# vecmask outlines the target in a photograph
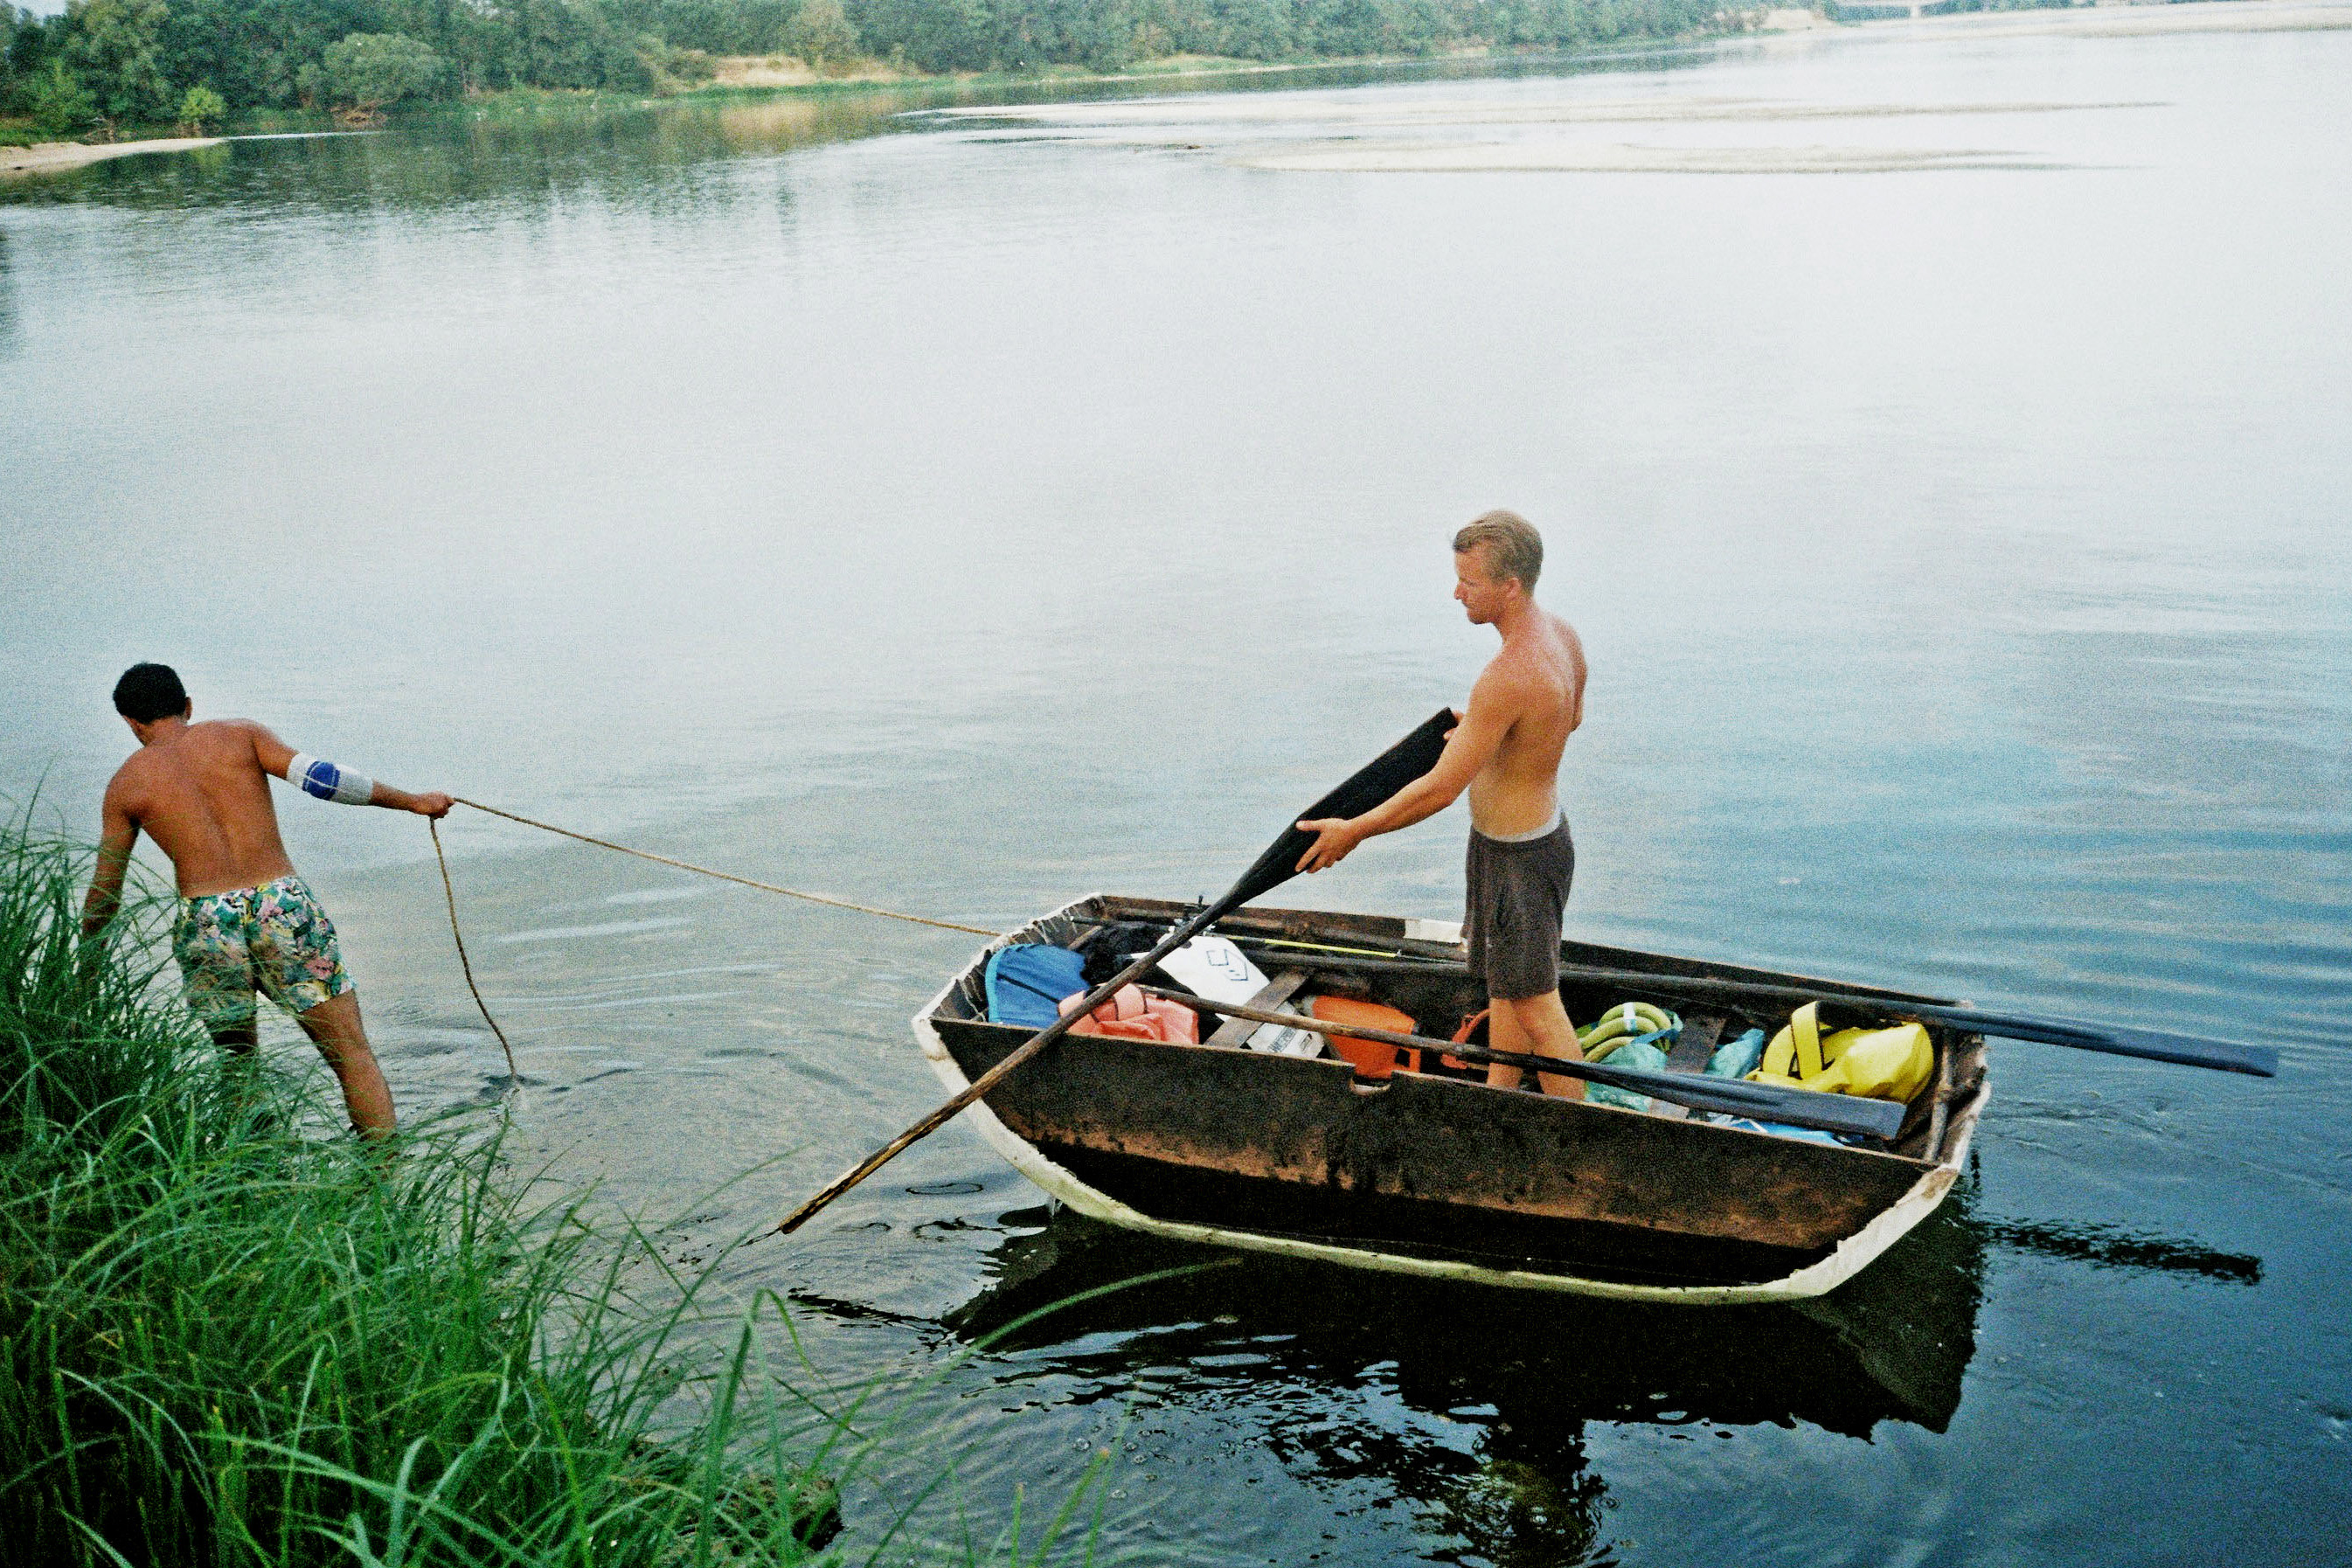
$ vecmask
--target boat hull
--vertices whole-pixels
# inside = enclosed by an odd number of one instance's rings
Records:
[[[1947,1105],[1921,1157],[1790,1140],[1698,1121],[1493,1090],[1470,1080],[1403,1073],[1370,1087],[1338,1061],[1093,1037],[1064,1038],[1009,1077],[965,1115],[1008,1162],[1053,1196],[1096,1219],[1155,1236],[1402,1274],[1605,1297],[1713,1305],[1799,1299],[1833,1289],[1934,1209],[1955,1182],[1983,1092],[1951,1089],[1981,1068],[1981,1041],[1956,1036],[1942,1043]],[[959,1090],[1026,1040],[1029,1030],[984,1022],[974,981],[986,952],[914,1017],[916,1037],[943,1084]],[[1223,928],[1247,931],[1253,922],[1331,942],[1406,941],[1407,922],[1299,911],[1244,911]],[[1065,940],[1091,921],[1175,917],[1181,907],[1098,897],[1081,900],[1003,940]],[[1570,962],[1690,976],[1789,981],[1796,977],[1570,944]],[[1469,983],[1432,974],[1418,983],[1457,989],[1423,994],[1416,1012],[1444,1011]],[[1899,994],[1838,985],[1837,991],[1897,1001]]]

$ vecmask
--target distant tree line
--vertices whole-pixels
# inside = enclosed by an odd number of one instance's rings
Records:
[[[1724,0],[852,0],[848,13],[866,47],[877,55],[896,54],[925,70],[1017,69],[1066,62],[1112,69],[1142,59],[1174,54],[1203,54],[1264,60],[1348,56],[1418,54],[1466,46],[1582,47],[1629,38],[1674,37],[1707,27],[1727,8]]]
[[[708,76],[709,56],[795,53],[817,65],[874,56],[931,71],[1031,69],[1056,64],[1113,68],[1141,59],[1184,52],[1265,59],[1424,52],[1467,45],[1572,47],[1694,32],[1716,22],[1726,0],[72,0],[65,14],[44,19],[0,4],[0,113],[60,136],[176,121],[197,131],[236,110],[315,105],[366,113],[390,104],[514,87],[657,90]]]

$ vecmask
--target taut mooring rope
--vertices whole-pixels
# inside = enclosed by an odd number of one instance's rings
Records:
[[[452,797],[456,802],[491,815],[592,845],[708,877],[824,905],[926,926],[992,937],[1001,934],[987,928],[943,921],[861,904],[748,879],[605,840],[460,797]]]
[[[931,927],[992,937],[1000,934],[988,929],[882,909],[771,884],[696,865],[590,836],[461,797],[452,797],[456,802],[485,813],[579,841],[690,872],[819,904]],[[504,1049],[511,1082],[520,1085],[520,1072],[509,1043],[489,1011],[475,981],[458,921],[453,885],[436,820],[428,818],[453,935],[467,984],[479,1011]]]

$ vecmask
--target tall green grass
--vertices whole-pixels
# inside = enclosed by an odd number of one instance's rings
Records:
[[[228,1568],[249,1564],[682,1565],[811,1561],[832,1525],[830,1482],[879,1441],[857,1408],[821,1411],[771,1376],[756,1315],[713,1339],[702,1301],[709,1276],[681,1277],[635,1226],[592,1226],[580,1198],[531,1206],[482,1119],[440,1124],[375,1147],[319,1131],[331,1122],[285,1077],[220,1057],[157,981],[152,922],[100,948],[78,942],[79,857],[16,830],[0,831],[0,1551],[7,1563]]]

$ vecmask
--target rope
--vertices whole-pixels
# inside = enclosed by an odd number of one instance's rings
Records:
[[[453,935],[466,981],[480,1013],[500,1044],[509,1068],[509,1082],[519,1086],[520,1079],[510,1044],[489,1012],[475,981],[458,922],[453,886],[438,831],[438,820],[427,817],[444,888]]]
[[[452,797],[458,803],[488,814],[585,843],[704,876],[835,908],[937,928],[992,937],[1001,934],[987,928],[943,921],[874,907],[771,884],[692,864],[590,836],[485,805],[462,797]],[[436,831],[436,854],[439,840]]]

